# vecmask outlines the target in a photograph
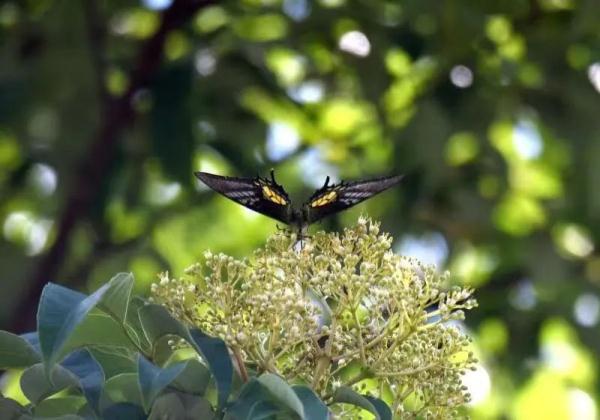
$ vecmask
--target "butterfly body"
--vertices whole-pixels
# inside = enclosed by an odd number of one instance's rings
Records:
[[[273,171],[271,171],[271,178],[244,178],[223,176],[202,172],[195,172],[195,176],[212,189],[230,199],[250,209],[291,226],[298,232],[300,236],[304,236],[309,225],[318,221],[327,216],[340,212],[357,204],[395,185],[401,180],[402,176],[391,176],[359,181],[345,182],[329,185],[329,176],[326,180],[325,184],[312,195],[300,208],[294,207],[287,193],[282,186],[277,183]]]

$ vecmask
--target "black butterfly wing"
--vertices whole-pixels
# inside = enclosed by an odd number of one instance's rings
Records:
[[[398,175],[367,180],[347,182],[342,182],[336,185],[328,185],[329,177],[321,189],[317,190],[303,206],[303,212],[308,224],[313,223],[325,217],[347,209],[384,191],[394,186],[399,183],[404,175]]]
[[[195,172],[194,175],[210,188],[241,205],[267,216],[287,224],[290,223],[292,214],[291,201],[282,186],[276,183],[273,172],[271,172],[271,180],[259,177],[255,178],[243,178],[222,176],[203,172]]]

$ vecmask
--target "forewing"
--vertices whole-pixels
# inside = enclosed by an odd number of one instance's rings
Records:
[[[241,205],[267,216],[287,224],[290,224],[291,212],[291,203],[287,194],[283,188],[273,180],[261,178],[245,178],[231,177],[216,175],[204,172],[195,172],[195,176],[210,188]]]
[[[347,209],[378,194],[399,183],[403,176],[399,175],[359,181],[345,182],[335,185],[328,186],[327,184],[323,187],[315,192],[311,198],[304,205],[304,213],[308,223],[313,223],[325,217]]]

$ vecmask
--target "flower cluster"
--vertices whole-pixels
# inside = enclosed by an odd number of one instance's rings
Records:
[[[412,258],[394,254],[391,249],[392,237],[380,233],[378,224],[361,217],[355,227],[344,230],[343,234],[318,232],[298,247],[294,233],[278,232],[248,260],[239,260],[223,255],[205,254],[205,263],[193,265],[182,279],[170,279],[166,273],[152,289],[154,299],[163,304],[178,318],[225,340],[235,354],[257,372],[270,371],[281,375],[290,381],[308,383],[324,398],[328,399],[339,385],[350,386],[388,401],[398,415],[442,418],[453,416],[456,408],[464,404],[469,398],[461,382],[461,375],[476,362],[469,350],[469,340],[451,321],[464,319],[464,310],[477,306],[470,289],[456,288],[444,290],[448,277]]]

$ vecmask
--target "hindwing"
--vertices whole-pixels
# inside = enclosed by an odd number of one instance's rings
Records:
[[[291,223],[292,211],[291,202],[288,195],[281,185],[276,183],[273,171],[271,171],[271,179],[262,178],[258,177],[254,178],[245,178],[231,177],[216,175],[204,172],[194,172],[196,177],[213,190],[238,203],[250,209],[287,224]]]
[[[323,187],[316,191],[303,206],[303,212],[307,224],[313,223],[325,217],[339,212],[349,208],[378,194],[399,183],[403,176],[399,175],[358,181],[344,182],[337,184],[329,185],[329,178],[328,176]]]

